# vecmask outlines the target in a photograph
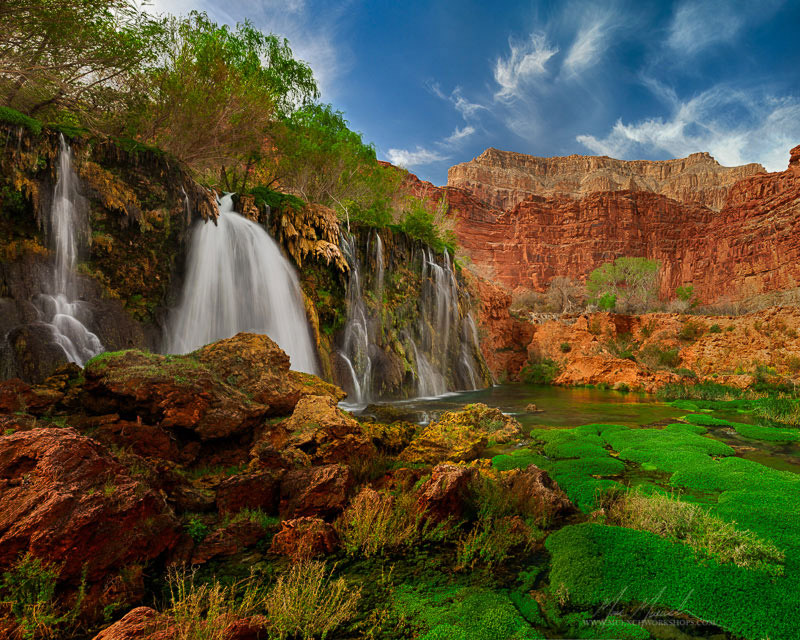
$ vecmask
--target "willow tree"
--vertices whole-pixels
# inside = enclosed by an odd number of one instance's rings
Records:
[[[319,96],[311,69],[303,62],[294,59],[287,40],[260,31],[247,21],[232,28],[214,23],[205,13],[192,12],[188,17],[170,20],[167,52],[161,65],[150,73],[150,100],[136,122],[136,133],[140,139],[156,145],[185,161],[202,174],[219,173],[224,186],[232,190],[243,187],[248,173],[257,165],[263,156],[274,152],[274,126],[280,119]]]
[[[325,104],[310,104],[298,110],[283,120],[279,135],[276,139],[278,149],[272,169],[273,179],[310,202],[316,202],[335,207],[349,222],[350,216],[381,227],[392,222],[392,209],[402,174],[392,167],[383,166],[377,161],[374,146],[363,142],[361,134],[351,130],[342,113]]]
[[[165,20],[142,12],[133,0],[1,0],[0,12],[0,99],[4,105],[35,117],[52,120],[62,119],[89,126],[119,126],[131,106],[146,95],[143,84],[145,70],[159,59],[165,43]]]

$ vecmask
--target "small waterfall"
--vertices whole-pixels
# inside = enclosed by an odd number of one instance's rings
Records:
[[[316,353],[310,334],[302,296],[297,276],[289,262],[283,257],[277,244],[263,227],[235,213],[231,193],[218,200],[219,217],[216,224],[198,221],[193,229],[185,281],[180,302],[170,316],[165,348],[168,353],[187,353],[214,341],[227,338],[244,331],[267,334],[290,356],[292,369],[316,374]]]
[[[449,391],[478,389],[484,384],[477,330],[471,314],[460,309],[469,309],[469,297],[463,305],[459,305],[459,291],[450,255],[446,252],[439,256],[426,246],[404,259],[409,262],[395,267],[412,269],[419,274],[421,284],[414,314],[397,327],[400,347],[382,343],[391,337],[387,323],[398,322],[389,311],[382,308],[385,284],[386,258],[383,242],[379,234],[374,232],[366,238],[366,255],[371,256],[374,248],[374,263],[360,260],[356,238],[343,233],[342,247],[351,269],[347,292],[347,320],[340,342],[339,356],[343,362],[341,374],[349,392],[349,400],[358,405],[380,399],[385,381],[382,375],[388,349],[405,351],[408,370],[414,378],[403,382],[403,389],[391,393],[423,397],[439,396]]]
[[[372,365],[370,354],[370,336],[367,307],[364,300],[361,283],[361,271],[354,237],[343,232],[341,241],[343,251],[350,267],[350,276],[347,289],[347,318],[342,343],[338,353],[350,372],[352,387],[351,400],[358,404],[366,403],[371,399]]]
[[[54,342],[62,348],[68,360],[81,366],[92,357],[103,351],[103,347],[98,337],[85,326],[93,321],[91,310],[85,302],[78,299],[78,290],[75,269],[78,259],[81,240],[85,243],[89,232],[87,202],[79,193],[77,176],[72,166],[72,153],[62,134],[60,140],[58,175],[46,229],[48,243],[54,252],[54,268],[52,285],[44,287],[51,293],[42,293],[33,300],[41,320],[51,328]]]

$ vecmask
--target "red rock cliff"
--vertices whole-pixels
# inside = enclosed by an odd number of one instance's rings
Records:
[[[644,256],[662,261],[662,294],[668,296],[681,284],[692,283],[703,301],[735,300],[800,286],[800,145],[792,150],[788,170],[774,173],[757,173],[728,184],[728,179],[737,172],[761,170],[758,164],[727,170],[705,154],[695,154],[681,161],[624,163],[604,158],[570,157],[577,168],[583,161],[589,183],[597,173],[591,169],[598,161],[639,166],[641,174],[670,177],[690,175],[674,168],[695,162],[695,166],[717,166],[721,182],[718,188],[706,180],[696,196],[701,201],[712,193],[725,194],[719,211],[691,200],[689,190],[683,196],[685,201],[640,189],[594,191],[578,198],[571,195],[512,197],[520,202],[505,210],[481,199],[487,192],[480,187],[475,194],[464,188],[438,188],[409,176],[407,186],[413,193],[437,199],[445,193],[457,220],[456,230],[460,244],[481,275],[511,290],[543,290],[553,277],[563,275],[582,281],[596,267],[619,256]],[[491,150],[482,154],[482,163],[495,156],[503,161],[521,154],[505,154]],[[549,165],[534,157],[531,163],[547,173]],[[497,201],[499,191],[487,194]]]
[[[615,191],[644,191],[664,195],[682,202],[700,204],[718,211],[724,205],[729,189],[736,181],[749,176],[766,172],[760,164],[751,164],[735,167],[723,167],[707,153],[694,153],[685,158],[663,161],[625,161],[602,156],[572,156],[544,158],[489,148],[471,161],[452,166],[448,173],[448,186],[464,189],[495,207],[509,210],[532,195],[545,196],[564,195],[577,198],[596,192]]]

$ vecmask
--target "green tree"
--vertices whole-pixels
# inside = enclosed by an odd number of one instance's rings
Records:
[[[381,165],[376,159],[375,148],[370,144],[364,143],[360,134],[351,130],[342,113],[325,104],[311,104],[299,109],[284,120],[282,131],[276,139],[278,151],[272,171],[272,180],[297,193],[306,200],[336,207],[345,219],[354,218],[380,227],[391,222],[393,203],[402,175],[392,168]]]
[[[145,96],[143,71],[155,63],[163,53],[166,40],[165,20],[142,12],[134,0],[3,0],[0,4],[0,98],[4,105],[41,119],[66,120],[93,127],[106,129],[120,125],[119,116]]]
[[[612,299],[619,310],[631,312],[643,312],[649,309],[657,299],[660,262],[636,257],[621,257],[610,263],[605,263],[591,273],[586,284],[589,297],[595,304],[602,303],[607,305]]]
[[[238,24],[235,29],[213,23],[205,13],[193,12],[186,18],[170,19],[167,52],[161,65],[150,72],[151,98],[136,122],[135,131],[141,139],[157,145],[182,159],[201,172],[219,171],[222,185],[232,190],[244,188],[248,174],[255,170],[264,157],[274,153],[275,124],[296,108],[316,98],[319,94],[311,69],[304,63],[294,59],[287,40],[260,31],[248,22]]]

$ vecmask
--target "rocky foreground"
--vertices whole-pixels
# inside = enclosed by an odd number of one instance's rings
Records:
[[[36,387],[15,379],[0,383],[0,571],[14,576],[24,566],[48,567],[54,577],[55,611],[72,611],[71,628],[92,629],[122,618],[98,635],[97,639],[174,638],[176,621],[148,606],[158,604],[157,582],[170,566],[201,567],[268,541],[268,551],[278,565],[335,552],[341,544],[336,521],[360,504],[392,509],[392,495],[375,491],[390,488],[409,498],[417,524],[467,517],[469,489],[484,472],[458,463],[474,460],[489,447],[522,436],[520,425],[497,410],[477,404],[422,428],[408,423],[360,423],[336,406],[343,392],[315,377],[290,371],[288,358],[266,335],[240,334],[184,356],[161,356],[134,350],[103,354],[90,361],[84,370],[69,364]],[[519,499],[535,502],[552,522],[575,509],[546,473],[532,466],[492,477]],[[269,625],[264,619],[232,620],[223,638],[254,638]],[[2,637],[24,637],[27,628],[2,608]],[[510,524],[523,530],[527,525],[518,518]]]

